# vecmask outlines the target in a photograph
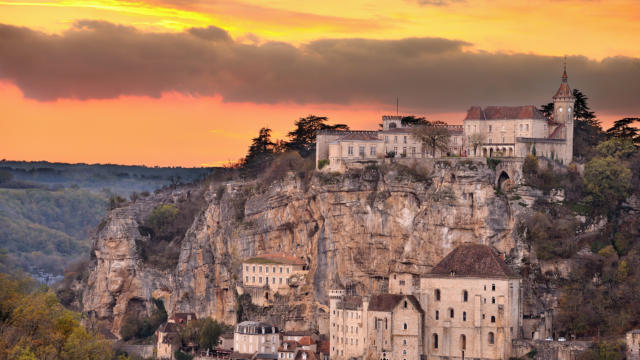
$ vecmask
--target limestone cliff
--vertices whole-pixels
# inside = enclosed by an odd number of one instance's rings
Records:
[[[164,191],[123,208],[112,210],[94,238],[89,279],[83,294],[83,311],[97,321],[105,322],[117,335],[125,313],[135,311],[149,311],[152,298],[162,298],[169,312],[191,311],[200,316],[211,316],[231,324],[235,323],[242,259],[261,253],[282,252],[306,259],[310,266],[307,283],[285,298],[276,299],[271,309],[262,309],[262,316],[283,325],[303,327],[307,322],[316,325],[318,310],[328,303],[327,292],[333,279],[359,293],[384,290],[389,272],[401,270],[419,274],[426,271],[457,245],[464,242],[476,242],[491,245],[505,254],[509,262],[519,262],[525,251],[514,230],[517,214],[528,209],[524,204],[536,198],[521,196],[517,202],[495,191],[496,173],[483,162],[466,161],[434,161],[426,177],[402,166],[370,167],[341,174],[316,173],[310,179],[302,180],[293,174],[266,187],[254,182],[200,185]],[[154,206],[163,203],[179,202],[190,196],[200,196],[206,201],[205,209],[198,214],[180,244],[179,260],[175,268],[162,270],[145,263],[137,250],[136,243],[145,239],[138,227]]]

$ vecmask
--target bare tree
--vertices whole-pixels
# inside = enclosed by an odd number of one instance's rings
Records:
[[[411,132],[414,137],[421,141],[424,147],[430,149],[432,157],[435,157],[436,150],[440,150],[442,152],[447,152],[449,149],[450,134],[446,126],[446,124],[440,121],[436,121],[434,122],[428,122],[423,125],[415,125],[411,127]]]
[[[486,134],[478,132],[471,134],[469,140],[470,144],[473,146],[474,156],[477,156],[477,148],[484,143],[485,143],[486,139]]]

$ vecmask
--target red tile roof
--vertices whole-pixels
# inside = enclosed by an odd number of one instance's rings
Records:
[[[195,313],[174,313],[171,317],[170,319],[174,321],[176,323],[182,325],[186,325],[187,322],[190,321],[196,320],[197,318]]]
[[[322,341],[318,341],[317,348],[318,353],[325,354],[329,354],[330,352],[330,341],[328,340],[320,340]]]
[[[545,119],[544,114],[533,105],[528,105],[524,106],[488,106],[483,109],[478,106],[472,106],[468,111],[465,120],[490,120],[513,119]]]
[[[298,341],[298,343],[302,346],[309,346],[315,344],[315,341],[309,336],[302,336]]]
[[[510,278],[517,277],[498,255],[496,252],[486,245],[466,243],[459,246],[442,259],[430,272],[428,276],[445,276],[450,277],[454,276],[463,277],[487,277]]]

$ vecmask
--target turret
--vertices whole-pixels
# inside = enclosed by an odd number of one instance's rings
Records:
[[[563,159],[566,165],[571,162],[573,154],[573,131],[574,133],[573,115],[575,99],[571,89],[568,84],[568,79],[565,66],[563,72],[561,85],[556,93],[553,97],[554,105],[554,121],[560,125],[565,127],[564,131],[566,143],[565,153],[564,154]]]

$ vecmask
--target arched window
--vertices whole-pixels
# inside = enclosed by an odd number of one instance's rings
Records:
[[[404,302],[404,308],[407,308],[408,306],[408,304],[406,300]]]
[[[435,312],[435,320],[439,320],[439,312],[437,309]]]
[[[438,334],[434,333],[432,336],[432,340],[433,346],[434,349],[438,349]]]
[[[466,321],[466,312],[463,312],[463,321]]]
[[[450,308],[449,311],[450,318],[454,318],[454,309]]]
[[[489,332],[488,335],[488,340],[489,344],[493,345],[495,342],[495,337],[493,332]]]
[[[462,350],[466,350],[466,337],[465,335],[461,335],[460,340],[461,351]]]
[[[491,323],[495,323],[495,316],[491,316]]]
[[[468,292],[469,291],[465,290],[463,292],[463,302],[468,302]]]
[[[403,329],[406,330],[407,330],[407,323],[404,323],[403,325]]]
[[[441,294],[439,289],[435,289],[434,294],[436,301],[440,301],[441,296],[440,296]]]
[[[392,122],[393,123],[389,123],[389,129],[393,129],[397,127],[396,123]]]

